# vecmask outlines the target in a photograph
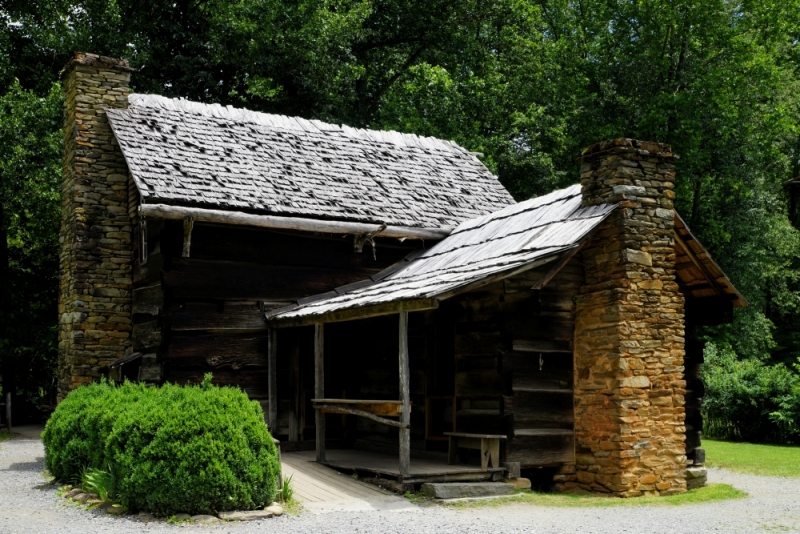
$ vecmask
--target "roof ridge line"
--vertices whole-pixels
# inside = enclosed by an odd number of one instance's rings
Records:
[[[161,95],[142,93],[133,93],[128,96],[129,107],[144,107],[161,109],[171,111],[181,111],[199,114],[212,118],[244,121],[253,124],[296,131],[325,133],[330,132],[338,132],[348,136],[375,142],[380,142],[400,146],[442,150],[451,152],[455,150],[469,156],[475,158],[475,154],[453,141],[392,130],[378,130],[352,127],[344,124],[335,124],[313,119],[268,113],[214,103],[204,103],[181,98],[169,98]]]

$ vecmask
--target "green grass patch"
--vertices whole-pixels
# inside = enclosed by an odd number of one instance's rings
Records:
[[[14,436],[15,438],[14,434],[11,434],[4,430],[0,430],[0,442],[1,442],[12,439]]]
[[[720,441],[703,438],[703,447],[706,451],[706,466],[723,468],[743,473],[770,476],[800,477],[800,446],[786,446]]]
[[[689,491],[682,494],[667,496],[645,496],[625,499],[615,497],[580,494],[558,494],[522,491],[512,497],[488,500],[468,501],[449,503],[443,503],[444,506],[459,508],[486,507],[495,507],[513,504],[522,504],[551,507],[629,507],[652,506],[676,506],[696,504],[743,498],[748,494],[727,484],[710,484],[705,487]]]

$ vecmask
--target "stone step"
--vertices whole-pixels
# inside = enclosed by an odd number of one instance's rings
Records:
[[[508,483],[498,482],[465,482],[461,483],[428,483],[422,484],[421,489],[425,495],[438,499],[452,499],[470,497],[480,497],[510,495],[515,491],[514,485]]]

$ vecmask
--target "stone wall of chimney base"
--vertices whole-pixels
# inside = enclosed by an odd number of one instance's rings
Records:
[[[619,203],[619,207],[598,230],[582,252],[586,278],[577,298],[575,340],[575,393],[576,465],[564,466],[556,477],[557,487],[564,491],[586,490],[626,497],[648,494],[672,494],[686,491],[685,425],[683,363],[684,354],[683,299],[675,278],[674,227],[674,157],[669,146],[626,139],[618,139],[594,145],[584,152],[582,175],[584,204]]]
[[[104,108],[126,108],[131,70],[125,61],[88,54],[77,54],[62,74],[65,99],[64,147],[60,244],[59,353],[58,381],[59,399],[63,399],[72,389],[100,377],[108,364],[130,351],[132,266],[131,225],[127,210],[127,188],[128,170],[107,119]]]

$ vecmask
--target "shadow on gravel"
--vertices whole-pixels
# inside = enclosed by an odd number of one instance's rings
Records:
[[[32,462],[24,462],[14,463],[10,464],[6,471],[29,471],[38,472],[42,470],[44,466],[44,458],[40,457],[36,461]]]

